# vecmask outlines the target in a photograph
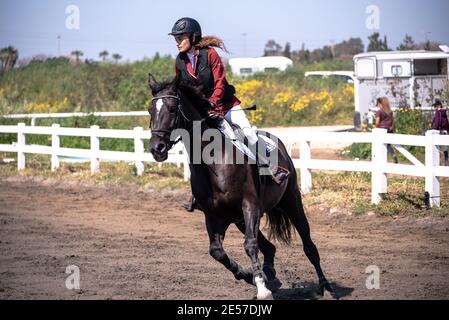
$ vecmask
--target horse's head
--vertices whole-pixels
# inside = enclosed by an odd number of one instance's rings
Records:
[[[180,99],[177,88],[177,79],[169,83],[158,83],[152,74],[149,74],[149,84],[153,97],[151,105],[148,110],[151,117],[150,124],[152,135],[150,141],[149,148],[155,160],[159,162],[165,161],[167,159],[169,149],[174,145],[170,138],[172,131],[179,127],[180,115]]]
[[[208,100],[201,91],[201,87],[196,87],[180,82],[176,77],[172,82],[158,83],[153,75],[149,74],[149,84],[153,97],[151,105],[148,110],[151,117],[150,124],[152,135],[150,142],[149,149],[156,161],[161,162],[167,160],[168,152],[175,143],[170,139],[174,130],[181,128],[191,130],[193,121],[199,121],[203,122],[207,117],[207,113],[211,106]]]

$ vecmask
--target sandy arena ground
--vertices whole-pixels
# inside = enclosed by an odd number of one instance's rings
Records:
[[[133,186],[97,185],[17,177],[0,181],[0,299],[252,299],[256,288],[235,280],[231,274],[209,256],[207,237],[201,212],[187,213],[179,208],[187,194],[177,191],[155,191]],[[320,251],[323,267],[329,280],[333,282],[342,299],[449,299],[449,219],[432,217],[417,218],[407,217],[350,216],[338,213],[330,215],[310,206],[308,213],[314,239]],[[273,295],[275,299],[315,299],[316,277],[297,240],[292,248],[278,244],[276,267],[283,287]],[[250,262],[243,249],[243,237],[235,227],[230,227],[225,242],[225,248],[231,256],[247,267]],[[70,264],[80,268],[81,290],[68,290],[65,285],[67,275],[65,271]],[[380,270],[380,290],[366,289],[366,267],[376,265]]]

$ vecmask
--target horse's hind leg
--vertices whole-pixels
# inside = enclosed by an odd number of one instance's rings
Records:
[[[278,290],[282,285],[280,281],[276,277],[276,272],[274,266],[274,261],[276,252],[276,248],[263,234],[259,229],[257,237],[258,245],[260,250],[264,256],[263,271],[268,279],[267,287],[271,292]],[[245,225],[243,221],[239,223],[236,223],[236,227],[238,228],[241,233],[245,234]]]
[[[243,269],[240,265],[229,257],[226,253],[223,247],[223,243],[226,231],[230,224],[217,218],[213,218],[206,214],[206,226],[209,238],[210,243],[210,247],[209,252],[212,257],[223,265],[234,274],[234,277],[238,280],[245,280],[247,283],[252,284],[253,278],[252,272],[247,271]]]
[[[322,296],[325,290],[329,291],[333,297],[337,297],[335,292],[327,280],[322,270],[320,263],[320,258],[318,250],[311,238],[309,225],[300,196],[300,192],[295,185],[294,188],[287,190],[279,205],[288,216],[290,220],[299,234],[303,243],[303,247],[305,254],[314,267],[319,279],[319,292]]]

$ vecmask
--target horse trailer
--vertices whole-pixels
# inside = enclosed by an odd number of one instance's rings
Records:
[[[419,108],[425,110],[430,110],[434,99],[438,98],[445,100],[445,92],[447,95],[449,74],[448,70],[449,52],[447,46],[441,46],[443,51],[439,52],[421,51],[404,51],[372,52],[360,54],[354,56],[355,79],[354,83],[355,95],[355,107],[354,122],[355,128],[360,129],[363,122],[369,119],[369,115],[376,107],[377,97],[388,96],[393,110],[406,105],[412,108]]]
[[[234,58],[229,60],[229,64],[231,68],[234,75],[239,76],[248,76],[258,72],[285,71],[289,67],[293,65],[293,61],[287,57],[279,56],[268,56],[270,57],[247,58]]]

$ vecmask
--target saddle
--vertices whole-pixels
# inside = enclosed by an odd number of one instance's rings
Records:
[[[240,127],[234,124],[228,122],[227,120],[223,119],[219,126],[216,127],[222,134],[225,138],[231,141],[233,145],[245,155],[256,162],[256,155],[253,149],[249,144],[247,139],[245,135]],[[270,133],[262,131],[257,131],[258,143],[261,146],[265,146],[265,154],[262,154],[262,156],[268,157],[273,151],[277,149],[277,143],[270,138]]]

